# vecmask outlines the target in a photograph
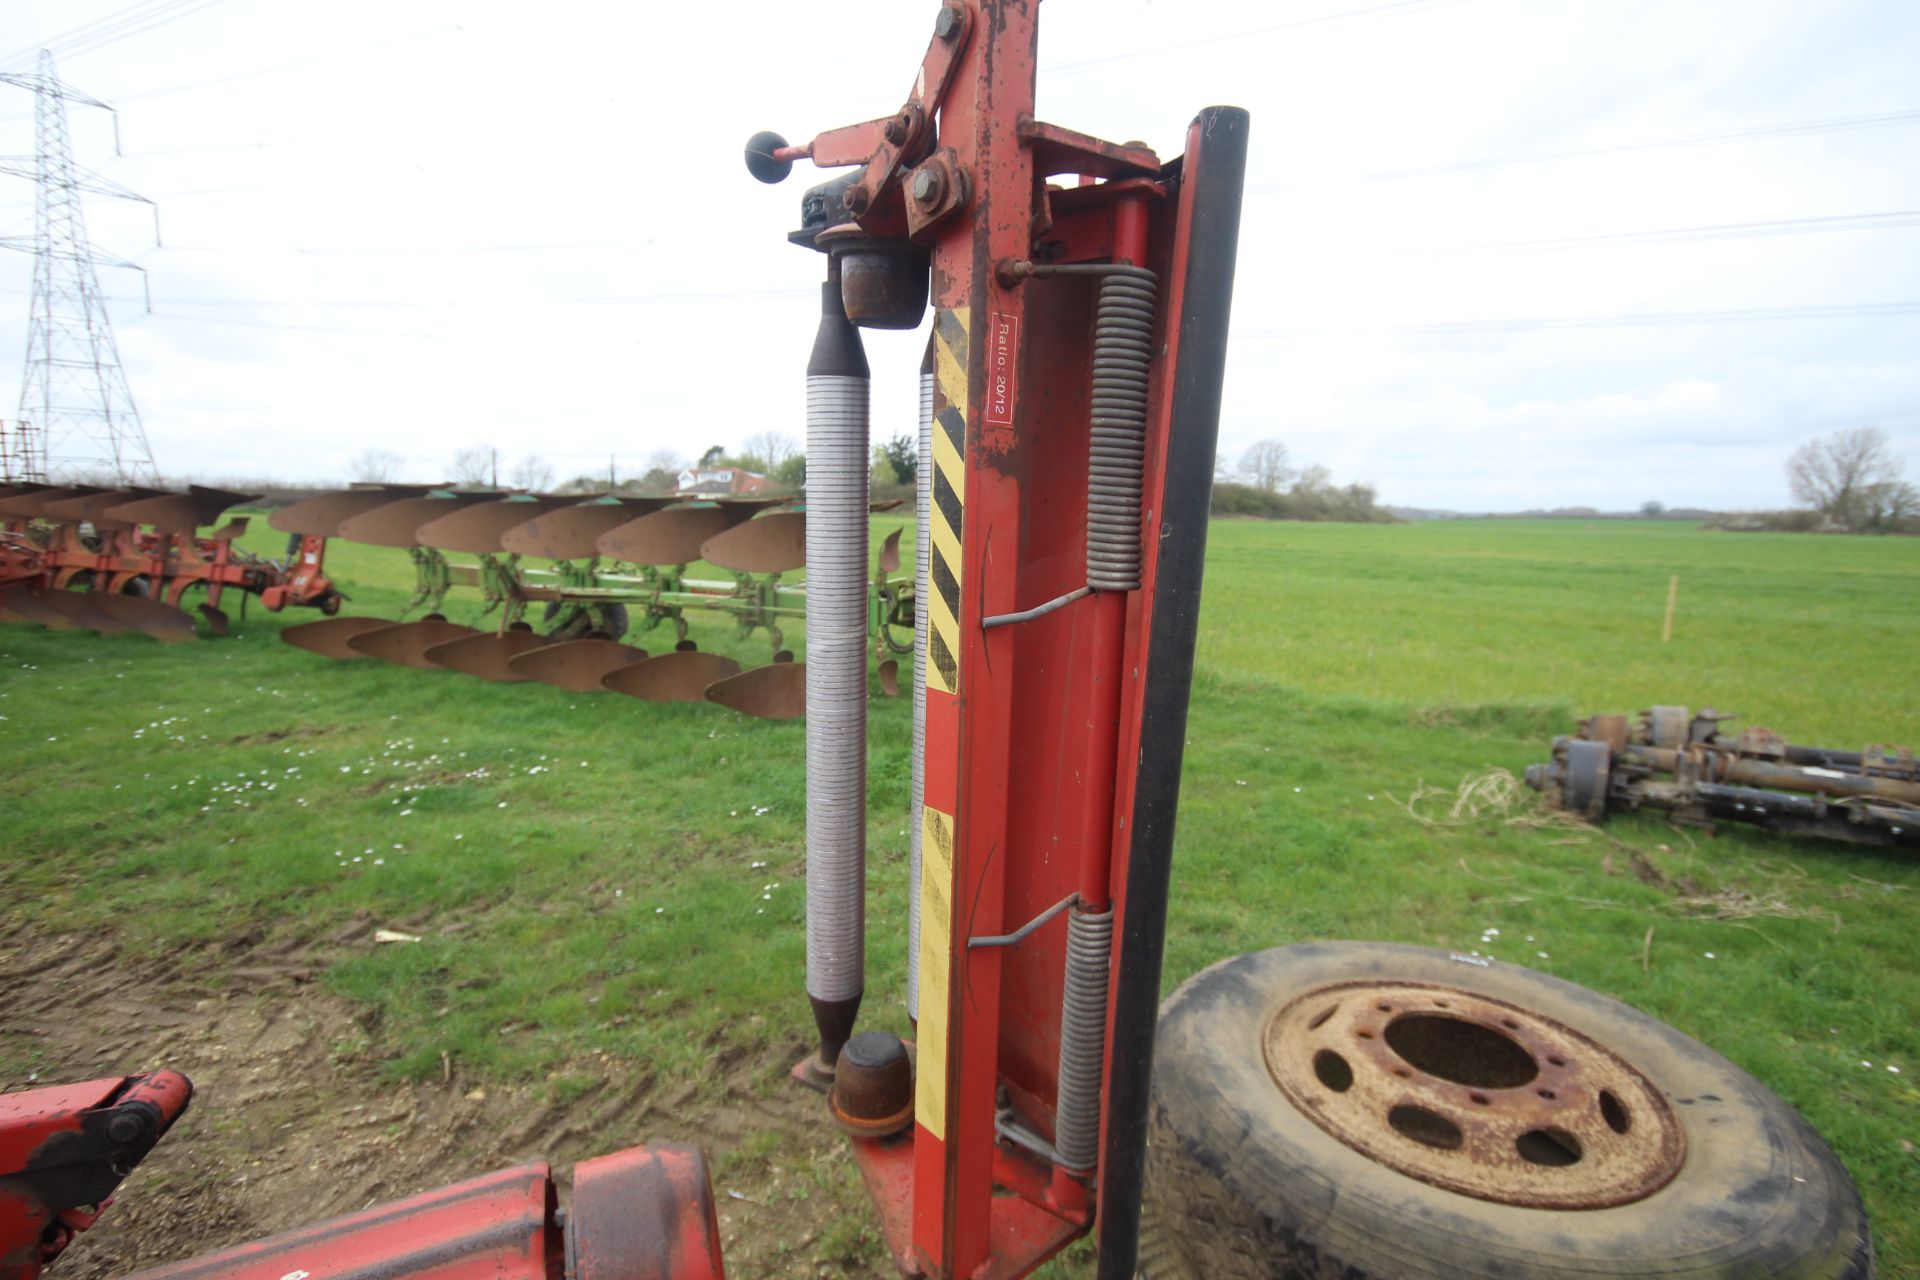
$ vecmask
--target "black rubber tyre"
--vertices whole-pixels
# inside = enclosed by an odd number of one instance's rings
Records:
[[[574,615],[565,627],[548,631],[549,639],[561,641],[585,638],[595,633],[592,614],[583,610]],[[608,624],[603,634],[610,638],[619,638],[627,633],[629,621],[628,611],[624,604],[613,603],[601,607]],[[543,622],[551,623],[558,616],[562,606],[560,601],[549,601],[543,613]]]
[[[1726,1059],[1651,1017],[1596,993],[1521,967],[1470,962],[1446,952],[1394,944],[1327,942],[1250,953],[1215,965],[1182,985],[1163,1006],[1155,1048],[1141,1274],[1154,1280],[1281,1278],[1288,1280],[1422,1280],[1643,1277],[1863,1280],[1874,1275],[1873,1252],[1862,1203],[1848,1173],[1824,1141],[1784,1102]],[[1431,1185],[1377,1162],[1320,1128],[1278,1088],[1262,1047],[1267,1025],[1295,997],[1335,983],[1374,980],[1447,987],[1516,1005],[1582,1033],[1633,1065],[1669,1103],[1685,1135],[1686,1159],[1670,1182],[1644,1199],[1607,1208],[1545,1210],[1497,1203]]]

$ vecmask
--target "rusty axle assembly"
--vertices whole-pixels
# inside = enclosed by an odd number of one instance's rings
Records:
[[[1778,831],[1883,846],[1920,847],[1920,768],[1910,748],[1874,745],[1855,751],[1792,744],[1770,729],[1754,726],[1732,735],[1721,730],[1731,716],[1707,709],[1693,715],[1684,705],[1655,706],[1631,723],[1626,715],[1596,715],[1581,722],[1575,735],[1555,738],[1552,760],[1527,767],[1525,780],[1552,805],[1596,822],[1619,810],[1653,809],[1669,812],[1675,822],[1711,828],[1719,820],[1747,823]]]

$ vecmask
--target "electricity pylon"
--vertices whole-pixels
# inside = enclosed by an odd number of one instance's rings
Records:
[[[89,245],[80,198],[82,191],[153,204],[149,199],[73,163],[64,105],[66,101],[113,109],[57,79],[51,54],[42,49],[35,73],[0,73],[0,81],[35,91],[36,153],[33,157],[0,157],[0,172],[36,181],[36,224],[33,236],[0,238],[0,247],[31,251],[36,256],[30,328],[18,417],[34,424],[47,479],[55,484],[97,480],[122,485],[159,483],[150,448],[124,374],[95,269],[96,264],[141,268]]]

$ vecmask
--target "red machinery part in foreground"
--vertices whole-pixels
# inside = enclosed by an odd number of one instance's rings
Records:
[[[571,1207],[563,1217],[557,1207],[557,1189],[545,1162],[523,1165],[193,1260],[138,1273],[137,1280],[284,1280],[353,1275],[440,1280],[724,1280],[708,1173],[697,1147],[636,1148],[575,1166]]]
[[[193,1094],[190,1080],[176,1072],[162,1071],[140,1076],[108,1078],[77,1084],[0,1095],[0,1280],[32,1280],[80,1234],[95,1223],[121,1181],[185,1111]]]
[[[527,1164],[208,1255],[139,1273],[139,1280],[282,1280],[349,1275],[451,1280],[724,1280],[714,1205],[704,1157],[697,1148],[668,1145],[624,1151],[575,1166],[570,1211],[563,1217],[547,1164]],[[119,1183],[186,1109],[192,1085],[179,1073],[164,1072],[0,1095],[0,1280],[32,1280],[101,1215]]]

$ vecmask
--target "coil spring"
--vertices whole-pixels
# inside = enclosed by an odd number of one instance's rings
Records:
[[[1105,1037],[1113,911],[1090,914],[1075,908],[1068,923],[1056,1110],[1055,1150],[1061,1167],[1073,1171],[1091,1170],[1098,1163],[1099,1105]]]
[[[1148,391],[1157,295],[1157,277],[1151,270],[1117,264],[1100,268],[1102,278],[1095,312],[1088,492],[1087,581],[1095,590],[1132,591],[1140,587],[1142,558],[1141,523]]]
[[[919,954],[921,931],[920,897],[923,861],[922,841],[925,745],[927,610],[930,590],[929,565],[933,417],[935,380],[932,370],[921,372],[916,502],[917,507],[916,546],[913,733],[911,767],[909,902],[907,970],[907,1010],[916,1022],[919,1016]]]

